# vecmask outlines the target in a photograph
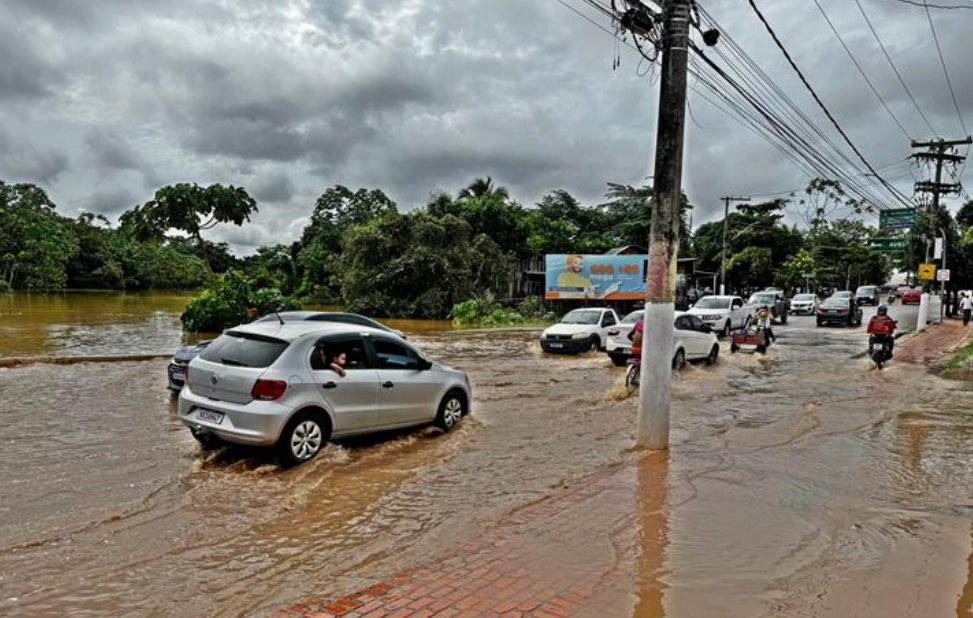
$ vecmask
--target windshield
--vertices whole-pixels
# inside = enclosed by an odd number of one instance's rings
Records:
[[[834,297],[826,300],[822,305],[826,308],[844,308],[849,307],[850,303],[850,299],[846,297],[840,297],[836,298]]]
[[[729,309],[731,300],[730,298],[724,298],[714,297],[705,297],[699,300],[694,306],[695,309]]]
[[[637,323],[642,320],[643,316],[643,311],[639,310],[640,311],[635,311],[627,315],[622,321],[622,323],[627,324]]]
[[[776,301],[776,294],[772,293],[756,293],[751,296],[747,304],[774,304]]]
[[[601,317],[602,312],[593,310],[574,310],[565,315],[561,322],[565,324],[584,324],[589,325],[598,323]]]
[[[793,297],[793,301],[813,301],[815,297],[813,294],[799,294]]]
[[[858,295],[873,294],[877,291],[875,287],[871,286],[863,286],[858,288],[857,293]]]

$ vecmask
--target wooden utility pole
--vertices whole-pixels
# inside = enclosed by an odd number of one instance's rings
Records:
[[[651,449],[667,449],[669,442],[670,395],[674,339],[674,307],[681,197],[681,187],[687,91],[687,74],[690,15],[690,0],[669,0],[665,5],[661,58],[662,64],[654,174],[654,206],[652,210],[646,278],[647,291],[644,318],[644,336],[636,446]]]
[[[721,198],[724,202],[725,206],[725,213],[723,225],[723,235],[721,257],[721,279],[719,291],[720,296],[726,293],[725,289],[726,275],[726,257],[727,243],[728,219],[730,203],[735,201],[742,202],[748,202],[753,198],[747,197],[735,197],[728,196]]]

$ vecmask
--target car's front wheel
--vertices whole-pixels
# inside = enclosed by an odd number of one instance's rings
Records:
[[[319,413],[309,412],[301,412],[294,416],[285,427],[278,442],[278,450],[283,463],[289,466],[303,463],[315,457],[325,446],[330,436],[330,428]]]
[[[787,323],[788,318],[788,314],[789,313],[785,312],[780,316],[780,322],[782,325]]]
[[[445,397],[441,403],[434,422],[435,426],[445,431],[449,431],[452,427],[456,425],[467,412],[467,405],[465,396],[457,391],[452,391]]]
[[[673,358],[672,365],[672,369],[677,372],[682,370],[685,364],[685,353],[682,349],[678,349]]]
[[[725,323],[721,333],[722,337],[729,337],[731,333],[731,321],[727,320]]]

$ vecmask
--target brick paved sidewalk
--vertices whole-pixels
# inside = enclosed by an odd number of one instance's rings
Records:
[[[344,597],[309,597],[264,616],[271,618],[524,618],[562,618],[574,615],[590,615],[585,605],[598,602],[598,598],[623,572],[629,572],[637,531],[646,539],[659,538],[657,514],[663,511],[667,493],[667,454],[653,453],[640,457],[634,455],[625,463],[602,470],[538,502],[513,512],[492,528],[438,560],[395,575]],[[661,567],[661,549],[644,543],[640,552],[656,556],[640,562],[651,571]],[[642,508],[634,506],[637,498]]]
[[[944,353],[963,343],[971,333],[971,328],[962,326],[962,320],[948,319],[941,323],[929,325],[924,331],[911,336],[896,347],[895,354],[895,360],[903,362],[929,365],[942,357]]]

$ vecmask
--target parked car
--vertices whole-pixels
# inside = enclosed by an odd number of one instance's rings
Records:
[[[259,322],[229,329],[190,362],[187,381],[179,396],[179,417],[201,444],[210,445],[220,440],[241,444],[276,447],[285,464],[298,464],[315,457],[330,439],[432,423],[447,431],[469,412],[471,389],[467,374],[429,360],[402,338],[383,330],[341,323],[304,321],[281,324]],[[346,357],[343,376],[330,364],[342,354]]]
[[[587,351],[601,350],[608,339],[608,330],[618,323],[618,316],[612,308],[584,308],[572,310],[568,313],[556,324],[543,331],[540,342],[544,352],[576,354]]]
[[[920,304],[923,291],[922,286],[915,286],[903,292],[901,296],[901,300],[903,305],[912,303],[916,304]]]
[[[674,366],[678,368],[685,362],[705,359],[710,365],[717,361],[719,353],[719,343],[712,329],[696,316],[683,312],[675,312],[674,323],[674,336],[673,359]],[[616,326],[608,331],[609,336],[606,345],[606,351],[615,366],[625,366],[631,355],[632,341],[627,337],[637,323],[643,319],[644,310],[638,310],[629,314]]]
[[[795,295],[791,300],[790,307],[790,313],[796,315],[813,315],[820,303],[818,296],[812,293],[803,293]]]
[[[836,323],[845,324],[849,326],[861,326],[863,317],[861,308],[857,306],[853,298],[845,296],[840,297],[836,296],[832,296],[824,301],[816,310],[816,322],[819,327],[825,324],[832,323]]]
[[[873,306],[877,306],[881,303],[880,294],[880,289],[876,286],[861,286],[856,290],[854,298],[857,304],[860,305],[868,304]]]
[[[744,303],[742,298],[738,296],[705,296],[689,309],[688,313],[698,317],[713,330],[723,336],[729,336],[731,330],[742,327],[748,314],[744,309]]]
[[[760,307],[767,306],[771,308],[773,319],[777,320],[782,324],[786,324],[790,308],[790,302],[786,297],[782,291],[765,291],[752,294],[748,300],[745,306],[748,315],[754,315]]]
[[[268,314],[257,319],[253,323],[275,323],[279,324],[281,319],[285,322],[307,321],[318,322],[332,322],[365,326],[390,332],[406,340],[405,335],[400,331],[388,327],[373,319],[353,313],[309,311],[288,311],[277,314]],[[206,340],[195,345],[182,348],[175,354],[168,367],[168,389],[178,391],[184,386],[186,370],[191,360],[210,344],[213,340]]]

